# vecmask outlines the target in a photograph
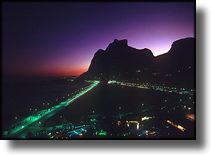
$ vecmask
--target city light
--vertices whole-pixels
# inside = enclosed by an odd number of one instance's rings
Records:
[[[193,114],[186,114],[185,118],[186,116],[186,119],[193,121],[195,121],[195,115]]]
[[[77,99],[97,86],[101,82],[97,81],[85,81],[92,83],[88,86],[84,87],[74,92],[69,93],[65,95],[62,95],[62,97],[67,96],[64,100],[55,105],[45,109],[41,110],[38,109],[37,112],[21,121],[15,117],[16,122],[19,120],[10,130],[4,132],[4,136],[10,138],[17,137],[23,139],[27,139],[28,136],[37,137],[42,137],[52,139],[72,139],[85,138],[93,136],[104,138],[111,137],[131,137],[135,136],[142,137],[147,137],[151,138],[159,136],[161,134],[159,130],[160,130],[156,123],[154,123],[153,119],[158,118],[156,114],[152,113],[147,113],[146,109],[150,108],[148,104],[144,102],[136,104],[141,107],[141,111],[146,113],[140,113],[140,109],[137,108],[138,112],[124,111],[125,107],[119,104],[116,108],[118,112],[111,116],[115,119],[109,124],[115,129],[114,132],[109,131],[109,132],[104,128],[103,123],[108,120],[108,117],[100,114],[97,110],[92,107],[88,112],[88,116],[83,120],[76,122],[72,122],[66,121],[67,117],[63,114],[60,113],[56,119],[63,122],[53,126],[47,126],[45,121],[53,116],[72,103]],[[166,96],[159,101],[166,105],[159,106],[162,111],[169,112],[181,109],[185,111],[186,115],[185,116],[186,119],[193,120],[193,115],[189,114],[192,109],[192,105],[186,102],[189,98],[190,95],[186,96],[186,95],[181,96],[179,93],[174,93],[180,96],[177,100],[181,105],[169,107],[168,105],[172,101]],[[172,134],[170,130],[170,126],[171,125],[177,129],[179,134],[187,134],[186,130],[190,129],[184,127],[169,120],[165,120],[169,124],[168,126],[164,126],[166,130],[168,130],[165,134],[170,137]],[[121,87],[144,88],[143,85],[119,82],[117,81],[108,81],[109,85],[120,85]],[[44,106],[48,105],[49,101],[41,102]],[[152,89],[148,83],[146,89]],[[122,130],[124,132],[115,133],[115,132]],[[181,89],[174,88],[174,90],[179,90]],[[50,105],[54,105],[51,102]]]
[[[141,118],[142,121],[152,119],[154,117],[148,117],[146,116]]]
[[[19,132],[24,130],[25,128],[34,123],[43,118],[49,118],[56,114],[57,112],[70,105],[70,103],[74,102],[74,101],[88,92],[98,85],[101,82],[97,81],[88,81],[93,83],[92,84],[84,88],[76,94],[72,96],[65,101],[61,102],[57,105],[47,109],[42,109],[44,110],[39,111],[35,114],[32,115],[25,118],[21,121],[15,124],[13,128],[11,130],[3,132],[5,133],[4,136],[12,137],[19,133]]]
[[[106,136],[107,134],[107,132],[101,129],[101,130],[96,132],[96,135],[99,136]]]
[[[176,128],[183,132],[185,132],[186,129],[180,125],[178,125],[169,120],[166,121],[166,122]]]
[[[109,80],[107,83],[111,85],[114,84],[120,85],[122,86],[131,87],[143,89],[150,89],[152,90],[166,92],[171,93],[184,94],[190,95],[194,95],[194,91],[196,90],[190,89],[192,90],[187,90],[184,88],[179,88],[166,86],[154,85],[147,83],[143,83],[139,84],[135,83],[123,82],[113,80]]]

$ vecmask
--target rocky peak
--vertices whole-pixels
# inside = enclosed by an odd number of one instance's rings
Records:
[[[112,51],[120,49],[127,48],[128,46],[128,41],[125,39],[122,40],[114,39],[115,40],[111,43],[110,43],[106,49],[106,51]]]

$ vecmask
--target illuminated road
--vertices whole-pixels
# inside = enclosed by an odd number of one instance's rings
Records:
[[[91,90],[95,87],[101,82],[97,81],[86,81],[88,82],[92,82],[92,84],[86,87],[81,89],[78,93],[72,96],[65,101],[61,102],[55,106],[52,107],[47,109],[42,109],[44,110],[39,111],[35,114],[29,116],[25,118],[21,121],[16,124],[15,125],[11,130],[7,131],[4,132],[4,136],[9,137],[16,137],[18,134],[26,129],[27,129],[28,126],[34,123],[43,119],[49,118],[53,116],[59,111],[63,109],[68,106],[76,100]]]
[[[101,82],[97,81],[85,81],[91,83],[90,85],[83,88],[77,91],[71,96],[68,99],[58,103],[56,105],[46,109],[41,110],[36,113],[25,118],[12,126],[9,130],[4,132],[3,134],[5,138],[11,138],[26,139],[32,135],[39,138],[43,134],[48,138],[52,139],[56,139],[56,136],[60,136],[64,138],[66,136],[73,139],[78,136],[89,135],[90,130],[97,136],[107,135],[107,133],[96,132],[96,131],[101,131],[103,125],[106,125],[98,121],[99,128],[95,129],[91,128],[93,123],[81,122],[79,124],[79,120],[76,124],[71,116],[70,118],[68,114],[80,116],[88,111],[92,111],[104,113],[112,113],[116,114],[116,107],[112,108],[110,105],[108,109],[108,101],[112,105],[116,105],[116,100],[112,101],[109,99],[114,97],[115,95],[116,99],[120,99],[126,101],[120,106],[118,107],[119,111],[120,111],[119,107],[126,107],[131,110],[126,113],[116,115],[115,119],[121,118],[130,114],[134,114],[129,112],[135,108],[141,106],[141,110],[144,109],[150,110],[152,109],[145,104],[135,103],[136,106],[132,106],[132,105],[128,107],[124,103],[128,103],[131,96],[124,95],[124,99],[121,98],[123,93],[127,94],[127,90],[126,87],[134,88],[134,92],[137,92],[137,94],[132,96],[133,100],[138,100],[142,93],[141,89],[150,89],[153,94],[155,93],[152,91],[160,91],[166,93],[173,93],[179,96],[182,94],[181,98],[183,100],[182,96],[192,95],[195,91],[182,88],[178,88],[172,87],[151,85],[147,83],[138,84],[134,83],[114,81],[109,80],[108,82],[109,88],[110,87],[119,85],[125,89],[109,89],[109,93],[101,96],[103,100],[96,98],[97,93],[103,93],[102,89],[107,91],[107,86],[103,85],[97,85]],[[136,130],[139,130],[140,125],[140,121],[147,121],[151,119],[158,119],[153,115],[147,115],[147,114],[140,117],[140,119],[133,119],[126,122],[127,127],[136,125]],[[55,126],[49,125],[51,126],[46,126],[46,120],[51,119],[50,121],[54,122],[58,121],[52,121],[52,117],[60,112],[64,112],[61,117],[68,118],[68,123],[66,124],[60,122]],[[165,126],[171,125],[185,134],[190,131],[188,129],[184,124],[180,123],[181,125],[173,123],[169,120],[165,120],[166,123],[169,123]],[[152,131],[146,127],[145,128],[147,129],[142,132],[137,133],[137,136],[142,137],[149,136],[153,136],[154,130]],[[74,106],[68,107],[72,103],[79,98],[88,92],[92,90],[95,86],[99,86],[90,93],[86,95]],[[167,113],[171,108],[163,109],[163,107],[166,107],[166,101],[159,102],[164,106],[157,107],[162,111]],[[80,102],[87,102],[83,106],[82,110],[78,110],[74,107],[80,106]],[[183,110],[187,106],[188,113],[190,111],[189,106],[185,102],[184,105],[181,105]],[[188,114],[187,119],[193,120],[193,116]],[[95,104],[96,102],[99,106],[99,101],[101,104],[100,111]],[[166,127],[160,126],[164,130],[168,130],[169,134],[172,134]],[[175,106],[171,109],[178,110],[174,108],[182,109],[179,107]],[[122,136],[128,136],[125,132]],[[147,102],[154,102],[154,100],[150,100]],[[157,131],[154,133],[159,134]],[[114,109],[113,111],[110,109]],[[75,113],[73,112],[78,111]]]
[[[108,84],[110,85],[114,84],[123,86],[136,88],[145,89],[149,89],[157,91],[172,93],[187,95],[194,95],[195,90],[191,89],[192,90],[188,90],[184,88],[169,87],[167,86],[151,85],[148,83],[143,83],[139,84],[135,83],[124,82],[112,80],[111,80],[107,82],[109,83]]]

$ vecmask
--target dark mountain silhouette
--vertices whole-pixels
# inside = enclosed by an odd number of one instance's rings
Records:
[[[171,84],[184,86],[187,87],[195,87],[195,53],[195,38],[184,38],[186,39],[181,39],[174,42],[173,43],[169,51],[166,53],[162,55],[155,57],[155,65],[154,70],[155,70],[160,73],[160,77],[158,78],[159,82],[163,81]]]
[[[152,51],[146,48],[144,49],[136,49],[127,45],[127,40],[119,40],[115,39],[112,43],[111,42],[105,50],[99,49],[95,54],[92,60],[87,72],[81,75],[78,79],[103,79],[107,80],[111,79],[133,81],[149,82],[160,83],[164,83],[189,86],[193,86],[194,79],[195,49],[195,38],[187,38],[179,40],[173,42],[170,50],[166,53],[162,55],[155,57],[153,56]]]
[[[184,39],[178,40],[174,42],[173,43],[170,50],[166,53],[162,55],[156,57],[157,64],[159,64],[159,67],[164,69],[164,68],[169,71],[173,69],[176,69],[183,68],[186,66],[190,66],[194,64],[195,59],[195,52],[194,48],[195,40],[194,38],[186,38]]]

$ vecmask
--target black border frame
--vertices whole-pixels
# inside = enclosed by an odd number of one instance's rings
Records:
[[[139,141],[148,140],[146,141],[150,140],[152,141],[157,140],[155,141],[164,140],[197,140],[196,130],[197,126],[197,110],[196,108],[197,102],[196,96],[197,98],[196,78],[197,75],[196,70],[196,51],[197,53],[196,44],[197,37],[196,30],[196,0],[95,0],[97,1],[89,0],[76,0],[78,1],[70,0],[69,1],[63,0],[59,1],[53,0],[45,0],[41,1],[31,0],[30,1],[24,0],[20,1],[16,0],[3,0],[0,5],[1,11],[3,7],[3,3],[36,3],[34,2],[39,3],[88,3],[92,2],[103,3],[129,3],[140,2],[138,3],[146,2],[151,3],[149,2],[156,3],[166,3],[164,2],[171,3],[177,2],[184,3],[189,2],[194,4],[193,10],[194,14],[194,29],[195,43],[194,47],[195,51],[194,64],[193,63],[195,70],[193,77],[194,77],[194,85],[193,85],[196,91],[194,100],[195,104],[194,110],[195,114],[195,122],[194,137],[192,138],[152,138],[148,139],[148,138],[143,139],[135,138],[126,138],[128,139],[122,138],[99,138],[79,139],[62,140],[58,139],[41,139],[43,138],[35,139],[15,139],[17,138],[10,139],[6,139],[6,138],[2,136],[3,131],[2,124],[2,103],[3,105],[2,98],[2,91],[3,93],[2,86],[1,87],[1,97],[0,114],[0,140],[19,140],[17,141],[25,140],[23,141],[32,140],[48,140],[53,141],[51,140],[62,141],[74,141],[99,140],[122,140],[126,141],[131,140],[141,140]],[[1,62],[1,66],[0,70],[1,76],[1,86],[2,84],[2,75],[3,77],[2,70],[2,65],[3,67],[2,61]],[[1,48],[1,52],[0,59],[1,61],[2,59],[2,48]],[[1,32],[3,31],[2,26],[2,24],[1,24]],[[1,17],[2,19],[2,11],[1,12]],[[2,47],[2,40],[1,41],[1,47]],[[2,20],[1,19],[1,23],[2,23]],[[1,38],[2,39],[2,35]]]

